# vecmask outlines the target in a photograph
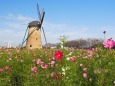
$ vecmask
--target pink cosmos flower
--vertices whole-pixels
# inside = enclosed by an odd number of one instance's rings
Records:
[[[50,66],[46,65],[44,67],[45,69],[49,69],[47,68]]]
[[[96,48],[92,48],[92,51],[96,50],[94,49]]]
[[[44,63],[42,63],[40,64],[41,68],[44,68],[45,64],[44,66]]]
[[[38,59],[37,62],[37,64],[41,64],[42,63],[41,59]]]
[[[92,58],[92,54],[90,54],[89,53],[88,58]]]
[[[56,67],[58,67],[58,64],[55,64]]]
[[[54,65],[55,63],[55,61],[51,61],[51,65]]]
[[[80,64],[81,68],[83,65],[84,64]]]
[[[24,62],[25,61],[21,59],[20,62]]]
[[[56,60],[54,56],[52,59],[55,60]]]
[[[0,68],[0,72],[4,71],[2,70],[4,69]]]
[[[111,39],[108,39],[104,41],[103,44],[105,48],[113,48],[115,45],[115,41]]]
[[[9,66],[5,66],[5,70],[9,70]]]
[[[72,55],[72,52],[70,52],[69,55]]]
[[[70,60],[72,62],[76,61],[76,58],[75,57],[71,57]]]
[[[51,77],[53,77],[57,74],[54,72],[53,72],[51,73]]]
[[[32,69],[32,72],[36,73],[37,71],[37,67],[35,66],[33,67],[32,67],[31,71]]]
[[[36,58],[35,57],[32,61],[32,62],[36,62]]]
[[[83,67],[83,71],[87,71],[87,70],[86,66],[84,69]]]
[[[59,74],[58,74],[54,72],[52,72],[51,74],[51,78],[52,77],[56,79],[59,79]]]
[[[48,67],[48,64],[44,65],[44,63],[40,65],[42,69],[43,68],[48,69],[49,65]]]
[[[83,73],[83,77],[85,78],[89,75],[87,73]]]

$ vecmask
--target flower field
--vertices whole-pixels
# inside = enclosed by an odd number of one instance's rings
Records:
[[[12,49],[8,49],[0,50],[0,86],[115,86],[115,50],[113,49],[94,48],[92,49],[86,49],[88,50],[80,49],[75,49],[77,50],[71,49],[67,50],[63,49],[50,49],[32,50],[24,50]]]

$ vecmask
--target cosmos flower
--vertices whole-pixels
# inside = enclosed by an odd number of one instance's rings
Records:
[[[42,63],[41,59],[38,59],[37,62],[37,64],[41,64]]]
[[[33,67],[32,67],[31,71],[32,69],[32,72],[36,73],[37,71],[37,67],[35,66]]]
[[[68,61],[70,61],[70,58],[68,57],[65,59]]]
[[[32,61],[32,62],[36,62],[36,58],[35,57]]]
[[[84,64],[80,64],[81,68],[83,65]]]
[[[104,41],[103,44],[105,48],[113,48],[115,45],[115,41],[111,39],[108,39]]]
[[[54,72],[53,72],[51,73],[51,77],[53,77],[57,74]]]
[[[114,83],[115,85],[115,80]]]
[[[70,62],[72,62],[76,61],[76,58],[75,57],[71,57],[70,60]]]
[[[55,61],[51,61],[51,65],[54,65],[55,63]]]
[[[4,71],[2,70],[4,69],[0,68],[0,72]]]
[[[83,77],[85,78],[89,75],[87,73],[83,73]]]
[[[58,76],[60,75],[54,72],[52,72],[51,74],[51,78],[52,77],[56,79],[59,79],[60,76]]]
[[[46,65],[44,67],[45,69],[49,69],[47,68],[50,66]]]
[[[87,70],[86,66],[84,69],[83,67],[83,71],[87,71]]]
[[[44,65],[44,64],[45,63],[41,64],[41,68],[48,69],[49,66],[48,65]]]
[[[5,66],[5,70],[9,70],[9,66]]]
[[[61,60],[63,56],[63,53],[60,51],[56,51],[54,55],[56,61],[57,60]]]

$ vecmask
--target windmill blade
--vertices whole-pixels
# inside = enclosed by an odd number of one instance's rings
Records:
[[[42,15],[41,22],[41,27],[42,25],[45,13],[44,10]]]
[[[35,30],[36,30],[35,27],[25,40],[24,43],[30,36]]]
[[[28,30],[28,26],[27,28],[22,42],[21,48],[23,46],[24,42],[24,40],[26,36]]]
[[[23,41],[21,47],[21,49],[23,45],[30,36],[36,29],[35,27],[25,40],[23,38]]]
[[[46,34],[45,36],[45,34],[43,26],[42,28],[43,33],[45,40],[47,46]]]
[[[38,3],[37,2],[37,7],[38,15],[40,23],[41,23],[41,15]]]

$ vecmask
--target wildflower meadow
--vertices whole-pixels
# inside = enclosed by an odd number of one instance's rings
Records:
[[[115,42],[111,39],[109,39],[103,42],[104,47],[99,47],[88,49],[41,49],[30,50],[22,49],[24,50],[16,49],[1,49],[0,52],[0,86],[115,86],[115,50],[113,49],[111,49],[115,46]]]

